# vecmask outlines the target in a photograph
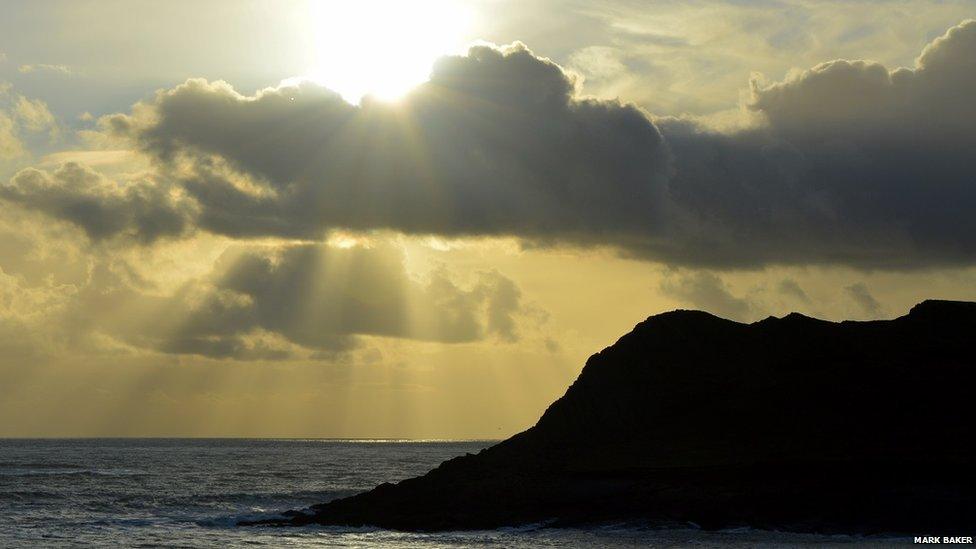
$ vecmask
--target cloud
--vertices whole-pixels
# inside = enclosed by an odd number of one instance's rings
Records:
[[[58,136],[59,128],[55,118],[44,101],[37,99],[31,99],[22,95],[11,93],[12,85],[0,83],[0,160],[9,160],[27,156],[29,147],[24,143],[25,134],[47,132],[50,138],[54,139]]]
[[[16,158],[25,154],[26,150],[18,135],[18,129],[14,118],[0,109],[0,160],[6,160]]]
[[[193,161],[192,173],[185,175],[185,187],[202,205],[206,228],[234,236],[263,233],[290,236],[312,236],[334,227],[353,229],[390,228],[406,232],[454,235],[509,235],[549,238],[571,233],[581,240],[605,232],[645,229],[654,219],[655,193],[662,189],[666,165],[661,135],[639,109],[614,102],[577,100],[574,80],[555,65],[518,44],[501,49],[482,46],[472,48],[467,56],[441,58],[429,81],[395,106],[374,102],[354,107],[334,93],[313,84],[267,90],[253,97],[240,96],[226,84],[195,80],[160,94],[150,108],[148,124],[136,116],[111,118],[116,129],[130,130],[144,149],[166,162]],[[250,178],[262,192],[247,192],[234,185],[232,174],[214,169],[213,156]]]
[[[45,102],[38,99],[29,99],[23,96],[19,96],[17,100],[13,111],[21,124],[26,130],[33,132],[52,131],[56,130],[56,122],[55,118],[48,108]]]
[[[472,342],[491,337],[510,342],[518,340],[517,317],[522,310],[520,291],[511,280],[496,272],[484,273],[467,287],[457,285],[445,269],[436,269],[425,280],[416,280],[405,272],[403,251],[381,241],[371,248],[355,247],[344,249],[321,244],[309,244],[237,248],[225,253],[207,278],[190,281],[170,297],[160,298],[126,289],[119,290],[118,299],[128,303],[141,303],[139,316],[150,320],[143,325],[129,317],[105,328],[132,343],[170,353],[253,359],[285,357],[292,353],[288,345],[323,352],[328,356],[356,348],[358,336],[369,335],[448,343]],[[92,299],[104,300],[104,292]]]
[[[586,76],[587,80],[602,81],[621,77],[627,74],[628,68],[624,60],[625,54],[618,48],[603,46],[590,46],[574,52],[570,57],[569,61],[572,68],[581,72]]]
[[[379,244],[372,248],[353,247],[346,249],[310,244],[286,247],[269,256],[266,252],[248,252],[237,258],[217,276],[216,287],[248,296],[262,327],[287,335],[291,340],[319,348],[332,347],[334,338],[355,335],[376,335],[446,342],[474,341],[493,334],[511,340],[517,339],[514,317],[520,307],[520,292],[513,282],[496,272],[483,274],[472,287],[465,289],[455,284],[446,270],[437,268],[424,283],[411,279],[404,270],[402,252],[392,246]]]
[[[57,353],[74,335],[64,330],[61,320],[75,297],[75,286],[61,283],[56,275],[46,268],[42,276],[32,277],[28,262],[38,263],[40,247],[37,242],[28,242],[29,246],[19,250],[17,245],[10,242],[11,234],[7,233],[7,219],[0,226],[2,241],[3,261],[0,267],[0,366],[13,365],[22,368],[32,366],[40,360]],[[53,261],[45,267],[63,268],[71,264],[71,257],[61,256],[59,261]]]
[[[792,298],[804,304],[808,305],[812,303],[810,297],[796,281],[790,278],[788,278],[780,281],[777,287],[778,292],[782,295]]]
[[[201,237],[185,242],[167,241],[150,250],[87,245],[81,236],[17,211],[0,221],[0,355],[7,357],[41,356],[55,359],[123,353],[128,356],[195,355],[216,359],[357,361],[384,344],[367,340],[365,336],[454,344],[485,342],[514,343],[521,340],[523,329],[533,330],[532,316],[539,312],[523,302],[521,289],[509,278],[495,270],[458,272],[438,265],[421,276],[407,271],[406,251],[394,240],[377,235],[359,240],[360,244],[291,243],[229,244],[223,239]],[[218,259],[201,258],[200,254],[212,254]]]
[[[514,313],[521,311],[521,290],[512,280],[495,271],[483,275],[477,289],[487,304],[487,317],[485,330],[490,333],[505,341],[514,342],[519,339],[518,330]]]
[[[845,288],[845,292],[854,303],[868,316],[875,319],[883,313],[883,309],[881,305],[877,300],[870,292],[867,286],[863,283],[856,283]]]
[[[954,27],[925,47],[912,69],[902,68],[891,70],[876,62],[837,60],[822,64],[792,76],[783,82],[764,87],[756,85],[753,107],[766,115],[774,127],[794,138],[804,135],[813,140],[841,137],[858,142],[867,138],[897,144],[910,137],[933,137],[945,142],[972,136],[972,123],[976,118],[976,106],[965,99],[966,92],[976,87],[976,21],[966,21]]]
[[[41,72],[45,72],[57,74],[69,75],[72,71],[66,65],[54,64],[25,64],[18,67],[18,71],[25,74]]]
[[[612,245],[628,256],[678,265],[730,269],[771,265],[840,264],[864,268],[904,269],[972,264],[976,258],[976,192],[970,166],[976,139],[976,47],[976,22],[964,22],[927,46],[911,69],[891,69],[866,61],[831,61],[768,85],[755,79],[749,107],[762,123],[746,129],[718,130],[684,118],[653,118],[632,105],[580,97],[574,77],[520,44],[504,47],[476,46],[465,55],[441,58],[429,80],[399,102],[352,105],[333,92],[308,82],[243,96],[224,83],[191,80],[134,107],[132,114],[103,117],[99,127],[135,141],[195,205],[193,224],[209,232],[234,237],[320,238],[328,229],[388,229],[405,233],[453,236],[516,236],[532,244]]]
[[[31,167],[20,171],[7,183],[0,186],[0,198],[68,222],[80,228],[95,242],[122,236],[130,237],[142,242],[152,242],[162,237],[179,235],[188,231],[192,205],[180,197],[180,191],[150,177],[123,182],[110,180],[86,166],[69,161],[52,172]]]
[[[74,162],[95,169],[103,170],[122,167],[126,168],[134,166],[140,166],[141,157],[134,151],[123,149],[114,149],[112,150],[64,150],[46,155],[39,159],[36,167],[57,169],[61,165]]]
[[[768,86],[755,82],[751,107],[767,121],[761,128],[725,134],[678,119],[659,120],[659,125],[675,157],[674,174],[669,187],[680,217],[668,247],[649,245],[646,253],[672,262],[751,266],[775,263],[810,264],[845,264],[860,267],[897,269],[972,264],[976,254],[976,191],[968,158],[976,144],[976,106],[967,98],[976,92],[976,21],[956,26],[926,48],[912,69],[889,70],[879,64],[861,61],[832,61]]]
[[[720,277],[709,271],[697,271],[692,273],[673,275],[669,275],[662,280],[660,287],[661,291],[667,295],[686,302],[695,307],[712,313],[721,317],[738,320],[746,320],[752,308],[748,300],[734,296]]]

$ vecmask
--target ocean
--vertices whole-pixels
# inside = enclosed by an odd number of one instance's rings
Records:
[[[303,547],[606,547],[759,547],[851,545],[885,547],[912,540],[806,535],[750,530],[707,532],[693,527],[661,530],[630,525],[610,525],[598,528],[564,530],[533,526],[473,532],[405,533],[373,528],[281,528],[236,526],[239,520],[274,516],[283,510],[301,508],[423,473],[450,457],[477,452],[493,442],[209,439],[0,439],[0,547]]]

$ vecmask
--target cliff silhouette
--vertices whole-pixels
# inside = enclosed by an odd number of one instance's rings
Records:
[[[423,476],[287,514],[273,524],[371,525],[406,530],[481,529],[532,523],[569,526],[628,520],[655,525],[699,525],[705,528],[748,526],[792,531],[851,533],[971,533],[976,531],[976,428],[972,419],[976,387],[976,302],[924,301],[900,318],[885,321],[831,323],[794,313],[745,325],[698,311],[679,310],[649,317],[611,346],[592,356],[565,395],[552,404],[535,426],[477,454],[450,459]]]

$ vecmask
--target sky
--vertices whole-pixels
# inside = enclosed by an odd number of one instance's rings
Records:
[[[576,377],[587,359],[652,314],[688,307],[745,323],[797,311],[829,320],[895,318],[925,298],[976,300],[976,101],[976,1],[522,1],[420,2],[279,0],[271,1],[0,1],[0,437],[131,436],[409,438],[502,438],[529,427]]]

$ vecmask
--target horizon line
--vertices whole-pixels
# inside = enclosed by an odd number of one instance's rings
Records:
[[[124,436],[6,436],[0,435],[0,441],[25,440],[238,440],[323,441],[375,443],[392,442],[496,442],[506,440],[503,438],[436,438],[420,437],[416,438],[404,437],[313,437],[306,436],[294,437],[270,436]]]

